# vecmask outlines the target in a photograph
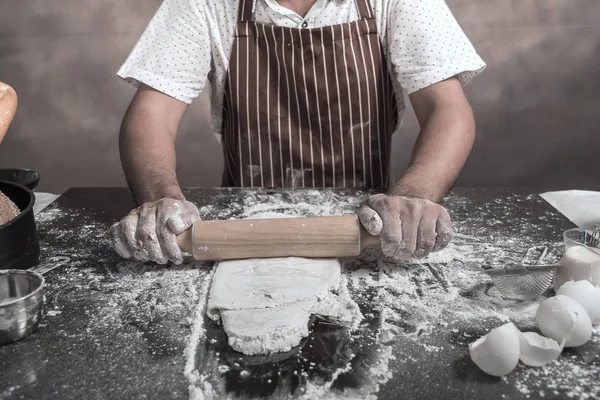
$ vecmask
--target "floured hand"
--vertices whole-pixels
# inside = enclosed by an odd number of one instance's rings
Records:
[[[119,222],[111,227],[110,232],[113,246],[122,257],[129,258],[135,258],[141,261],[153,261],[163,265],[169,261],[180,265],[183,261],[183,256],[176,240],[176,236],[191,227],[194,222],[200,219],[197,207],[191,202],[167,198],[163,198],[157,201],[144,204],[133,210]]]
[[[411,258],[422,258],[431,252],[440,250],[447,246],[453,236],[453,231],[451,219],[445,208],[438,204],[426,199],[379,194],[370,197],[365,205],[358,211],[358,216],[362,224],[371,235],[380,236],[383,255],[398,261],[405,261]]]

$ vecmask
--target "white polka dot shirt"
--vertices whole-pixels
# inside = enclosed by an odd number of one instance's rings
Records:
[[[211,86],[212,118],[213,132],[219,136],[221,130],[223,94],[225,79],[237,20],[239,0],[165,0],[162,4],[117,75],[135,85],[144,84],[188,104],[192,102],[209,82]],[[486,66],[481,59],[451,13],[444,0],[370,0],[377,20],[380,38],[391,70],[401,119],[404,113],[404,92],[409,94],[453,76],[457,75],[462,84],[466,84]],[[318,0],[304,18],[292,11],[279,5],[276,0],[255,0],[254,20],[261,23],[298,28],[315,28],[359,20],[359,14],[354,0]]]

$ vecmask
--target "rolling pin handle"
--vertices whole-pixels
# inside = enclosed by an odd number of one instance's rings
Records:
[[[191,227],[182,233],[178,235],[177,236],[177,242],[182,252],[184,252],[192,254],[193,252],[193,239],[192,241],[193,233],[193,224],[192,227]]]
[[[379,247],[381,244],[379,236],[375,236],[370,234],[361,224],[359,228],[360,230],[360,251],[367,249]]]

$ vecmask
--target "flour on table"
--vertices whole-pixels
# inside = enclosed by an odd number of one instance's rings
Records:
[[[339,261],[335,259],[321,259],[313,260],[291,257],[284,258],[238,260],[221,262],[217,267],[210,290],[207,315],[214,320],[221,319],[231,347],[235,350],[249,355],[288,351],[308,335],[308,324],[311,313],[328,316],[348,325],[356,325],[362,318],[358,306],[349,297],[341,278],[341,269]]]

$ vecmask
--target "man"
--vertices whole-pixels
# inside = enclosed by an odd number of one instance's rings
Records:
[[[138,207],[111,229],[116,250],[123,256],[164,263],[182,263],[182,255],[174,238],[199,218],[197,207],[184,199],[176,177],[174,141],[179,124],[188,104],[211,82],[213,129],[223,146],[225,161],[224,186],[315,187],[386,187],[386,194],[372,196],[359,212],[360,221],[371,234],[380,235],[383,255],[399,260],[422,257],[447,245],[453,233],[449,213],[438,203],[460,174],[474,141],[474,118],[461,86],[486,67],[458,25],[443,0],[247,0],[165,0],[118,75],[140,86],[121,125],[120,146],[123,166]],[[421,128],[409,166],[400,179],[390,185],[390,138],[404,112],[404,93],[409,96]]]

